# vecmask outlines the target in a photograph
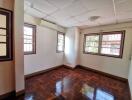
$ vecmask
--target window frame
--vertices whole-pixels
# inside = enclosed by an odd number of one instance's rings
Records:
[[[0,56],[0,62],[3,61],[9,61],[13,60],[13,12],[11,10],[3,9],[5,8],[0,8],[0,14],[7,16],[6,17],[6,28],[4,28],[0,27],[0,29],[6,30],[6,43],[5,41],[6,47],[6,54],[7,52],[6,56]]]
[[[27,55],[36,54],[36,25],[31,24],[27,23],[24,23],[24,27],[29,27],[33,29],[33,33],[32,38],[33,40],[32,43],[33,41],[32,46],[33,50],[30,52],[25,52],[24,50],[24,55]],[[23,46],[25,44],[23,40]],[[23,35],[24,37],[24,32]]]
[[[57,34],[57,41],[56,52],[59,53],[64,52],[65,46],[65,33],[61,32],[58,31]],[[58,39],[59,41],[58,36],[60,34],[64,36],[64,40],[63,51],[59,51],[58,48]]]
[[[83,49],[83,53],[85,54],[89,54],[102,56],[111,57],[118,58],[122,58],[123,56],[124,45],[125,39],[125,30],[121,30],[123,31],[116,31],[106,32],[94,33],[84,34],[84,38]],[[112,35],[113,34],[121,34],[121,39],[120,50],[120,54],[118,55],[107,54],[103,54],[101,53],[102,43],[102,39],[103,35]],[[99,42],[98,53],[88,52],[85,51],[86,43],[86,36],[96,36],[94,35],[99,35]]]

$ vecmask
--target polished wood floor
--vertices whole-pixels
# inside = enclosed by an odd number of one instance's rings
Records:
[[[73,70],[66,68],[62,67],[55,70],[50,71],[40,75],[26,79],[26,94],[16,99],[19,100],[130,100],[129,95],[129,91],[127,83],[126,83],[116,80],[106,77],[96,73],[79,68],[77,68]]]

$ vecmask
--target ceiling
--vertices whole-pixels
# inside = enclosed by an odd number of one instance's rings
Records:
[[[65,27],[80,26],[87,26],[89,27],[103,25],[120,23],[124,22],[128,22],[132,21],[132,0],[25,0],[24,4],[24,8],[25,12],[26,13],[39,18],[43,18],[44,19],[55,23]],[[94,20],[90,20],[90,18],[93,16],[99,16],[99,18]]]

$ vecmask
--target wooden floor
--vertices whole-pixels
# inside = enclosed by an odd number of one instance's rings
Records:
[[[129,95],[129,90],[127,85],[128,84],[123,82],[106,77],[96,73],[79,68],[77,68],[73,70],[66,68],[62,67],[37,76],[30,78],[26,80],[26,91],[25,95],[18,98],[16,99],[19,100],[130,100]]]

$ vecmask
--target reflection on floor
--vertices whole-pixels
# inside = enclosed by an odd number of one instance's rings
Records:
[[[26,80],[26,91],[25,95],[18,98],[17,100],[130,100],[129,97],[128,88],[127,84],[120,81],[116,80],[100,75],[99,74],[84,70],[84,69],[77,68],[73,70],[72,70],[65,68],[62,67],[57,69],[38,76],[33,77]]]

